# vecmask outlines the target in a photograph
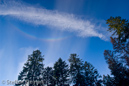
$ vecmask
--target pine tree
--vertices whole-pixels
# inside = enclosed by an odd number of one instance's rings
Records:
[[[59,58],[57,62],[55,63],[53,69],[54,67],[54,76],[56,80],[56,85],[59,86],[69,86],[69,78],[68,80],[69,76],[69,71],[67,63],[60,58]]]
[[[107,24],[109,24],[109,29],[107,29],[111,32],[113,32],[112,36],[111,37],[111,42],[113,45],[113,51],[109,50],[105,50],[104,53],[105,58],[107,63],[108,63],[109,67],[110,71],[111,69],[111,74],[113,75],[115,80],[114,81],[116,82],[114,82],[116,86],[128,86],[129,84],[128,80],[129,82],[129,24],[128,20],[124,19],[121,19],[121,17],[111,17],[107,20]]]
[[[84,69],[85,73],[84,71],[85,79],[85,86],[96,86],[94,85],[100,86],[102,82],[102,80],[98,79],[101,77],[98,72],[97,69],[94,68],[93,65],[85,61],[84,65]]]
[[[107,63],[108,63],[110,71],[111,69],[111,74],[114,75],[115,82],[114,82],[116,86],[120,86],[125,85],[123,86],[128,86],[129,84],[128,79],[129,81],[129,74],[128,70],[129,72],[128,67],[127,69],[123,62],[121,62],[121,59],[120,61],[118,57],[117,59],[117,55],[116,57],[112,51],[105,50],[104,55]]]
[[[128,41],[126,40],[129,39],[129,24],[128,20],[124,19],[121,19],[121,17],[111,17],[107,20],[106,24],[107,23],[109,27],[108,30],[108,31],[113,32],[112,36],[116,36],[117,39],[119,39],[119,41],[124,42]]]
[[[43,76],[44,84],[46,84],[48,86],[54,86],[55,85],[55,81],[56,79],[54,77],[54,72],[52,68],[53,67],[47,67],[44,69]]]
[[[70,74],[72,78],[72,82],[74,83],[74,86],[84,86],[84,82],[83,69],[84,69],[82,60],[79,58],[77,58],[77,54],[71,54],[69,59],[70,67]]]
[[[16,86],[19,86],[28,84],[28,86],[34,86],[38,85],[39,86],[43,86],[44,83],[42,81],[42,77],[43,63],[43,59],[44,61],[42,54],[41,56],[41,52],[38,50],[32,52],[34,53],[30,55],[29,54],[27,62],[25,63],[23,69],[18,77],[19,82],[21,79],[22,83],[17,83]]]
[[[116,86],[115,79],[116,78],[112,77],[109,75],[105,76],[104,74],[103,79],[103,84],[106,86]]]

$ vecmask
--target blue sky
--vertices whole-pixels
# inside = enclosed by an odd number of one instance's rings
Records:
[[[105,74],[110,74],[110,70],[109,70],[104,58],[103,54],[104,50],[109,49],[107,50],[112,50],[112,45],[109,38],[111,33],[107,32],[107,26],[105,21],[111,16],[120,16],[123,18],[129,19],[129,9],[128,0],[94,0],[13,0],[9,1],[5,0],[0,0],[0,56],[0,86],[4,86],[1,83],[2,80],[12,80],[10,81],[16,80],[19,73],[22,69],[23,65],[26,61],[28,55],[32,54],[32,51],[38,49],[41,51],[45,58],[44,62],[45,66],[53,66],[54,62],[60,57],[67,61],[71,53],[77,53],[80,58],[91,63],[98,71],[101,75]]]

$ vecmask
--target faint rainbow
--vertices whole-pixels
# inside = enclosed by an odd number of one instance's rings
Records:
[[[52,37],[40,38],[36,37],[33,35],[25,32],[18,28],[14,28],[23,35],[29,38],[34,39],[41,40],[39,41],[52,42],[61,41],[72,37],[73,36],[68,36],[56,37]]]

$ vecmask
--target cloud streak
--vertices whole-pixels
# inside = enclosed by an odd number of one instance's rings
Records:
[[[41,8],[34,7],[25,5],[19,3],[13,2],[8,2],[0,4],[0,15],[3,16],[11,16],[17,18],[26,22],[27,22],[37,25],[43,25],[51,27],[55,29],[66,31],[74,32],[75,33],[79,36],[84,37],[98,37],[102,39],[106,38],[105,37],[103,34],[98,32],[95,25],[93,24],[88,20],[79,19],[78,17],[71,14],[65,13],[61,13],[57,11],[53,11]]]

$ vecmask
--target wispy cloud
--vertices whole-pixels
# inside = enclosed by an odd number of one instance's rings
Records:
[[[102,33],[98,32],[96,28],[97,26],[88,20],[85,20],[81,19],[74,15],[73,14],[63,13],[57,11],[53,11],[41,8],[33,7],[34,6],[29,6],[14,2],[8,2],[0,4],[0,15],[5,16],[10,16],[15,17],[21,20],[37,25],[45,25],[50,27],[54,27],[54,29],[57,29],[67,31],[73,32],[77,34],[78,36],[85,37],[98,37],[102,39],[106,38],[105,37]]]

